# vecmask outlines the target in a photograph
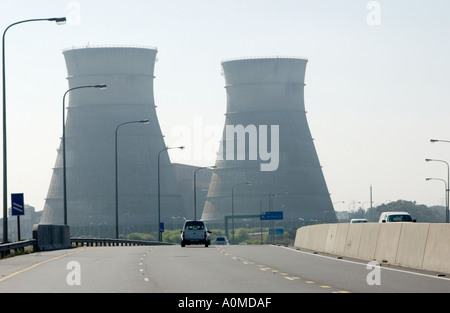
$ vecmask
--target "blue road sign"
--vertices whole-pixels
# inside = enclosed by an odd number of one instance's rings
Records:
[[[24,215],[24,194],[22,193],[20,194],[11,194],[12,210],[12,214],[13,216],[17,216]]]
[[[283,220],[283,211],[268,211],[270,212],[265,212],[265,213],[260,215],[260,220]]]
[[[284,230],[283,228],[279,228],[277,229],[269,229],[269,235],[282,235],[284,234]]]
[[[164,232],[164,222],[160,222],[160,231],[161,233]]]

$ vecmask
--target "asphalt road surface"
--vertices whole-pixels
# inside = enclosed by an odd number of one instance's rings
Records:
[[[446,277],[439,277],[434,273],[421,273],[384,266],[380,267],[363,262],[339,259],[331,256],[325,256],[297,250],[293,248],[276,246],[211,246],[207,249],[203,246],[188,246],[184,248],[177,246],[87,247],[29,254],[0,260],[0,293],[111,293],[115,292],[132,293],[179,293],[188,294],[221,293],[373,293],[381,292],[386,293],[400,292],[405,293],[421,292],[444,293],[450,292],[450,279]]]

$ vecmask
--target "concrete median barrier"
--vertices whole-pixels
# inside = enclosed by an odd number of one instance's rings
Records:
[[[428,232],[431,224],[425,223],[416,223],[412,224],[406,223],[402,223],[402,224],[396,256],[395,264],[408,267],[418,268],[422,268],[425,250],[427,243]],[[429,242],[430,245],[433,240]]]
[[[37,242],[37,251],[46,251],[62,249],[67,249],[72,247],[70,239],[70,233],[69,226],[65,225],[51,225],[35,224],[33,227],[33,237]]]
[[[431,224],[428,233],[427,242],[424,253],[422,265],[423,268],[429,268],[435,271],[441,272],[450,273],[450,224]]]
[[[364,225],[361,233],[360,244],[358,254],[358,258],[366,260],[371,260],[369,261],[375,260],[375,253],[377,246],[379,232],[381,224],[377,223],[364,223]]]
[[[297,230],[294,246],[300,248],[370,261],[374,260],[383,264],[389,264],[444,273],[450,273],[450,224],[426,223],[342,223],[338,224],[325,224],[302,227]]]
[[[401,223],[385,223],[380,225],[380,229],[378,235],[376,248],[375,253],[375,260],[381,263],[387,263],[394,264],[396,259],[396,255],[398,250],[398,245],[400,236],[400,232],[402,228],[403,224]]]

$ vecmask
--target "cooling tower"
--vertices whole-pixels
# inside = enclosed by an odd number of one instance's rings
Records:
[[[269,211],[283,211],[283,218],[284,226],[292,227],[319,221],[336,222],[336,217],[307,121],[304,102],[304,82],[307,60],[298,58],[259,58],[224,61],[222,65],[226,84],[227,110],[222,141],[204,209],[202,219],[210,223],[223,223],[225,216],[254,215]]]
[[[67,109],[66,132],[67,219],[72,236],[97,236],[114,238],[116,224],[115,159],[115,134],[117,129],[118,224],[120,234],[135,232],[158,232],[158,155],[165,147],[155,108],[153,88],[155,62],[157,50],[146,48],[124,47],[99,47],[91,48],[70,49],[63,52],[67,67],[69,88],[107,83],[107,89],[86,88],[71,91],[68,95],[69,104]],[[176,186],[175,175],[166,149],[160,155],[161,222],[171,223],[171,216],[186,216]],[[61,144],[58,153],[45,204],[41,224],[63,224],[63,153]],[[147,119],[149,124],[138,123],[120,124]]]

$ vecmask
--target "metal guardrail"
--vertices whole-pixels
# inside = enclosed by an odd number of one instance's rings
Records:
[[[74,237],[76,238],[71,238],[72,245],[79,246],[79,245],[84,246],[141,246],[146,245],[144,246],[153,245],[174,245],[171,243],[160,242],[154,241],[134,240],[120,239],[96,238],[78,238]]]
[[[9,254],[13,251],[17,252],[26,248],[32,246],[34,251],[36,244],[37,246],[37,242],[34,238],[29,240],[21,241],[17,242],[2,244],[0,244],[0,258],[5,256]]]
[[[119,239],[97,238],[75,238],[70,239],[72,245],[76,247],[79,246],[133,246],[166,245],[174,245],[171,243],[160,242],[154,241],[133,240]],[[33,239],[28,240],[10,243],[4,244],[0,244],[0,258],[4,257],[8,255],[13,251],[18,252],[25,249],[27,247],[32,247],[33,251],[35,251],[37,246],[37,240]]]

